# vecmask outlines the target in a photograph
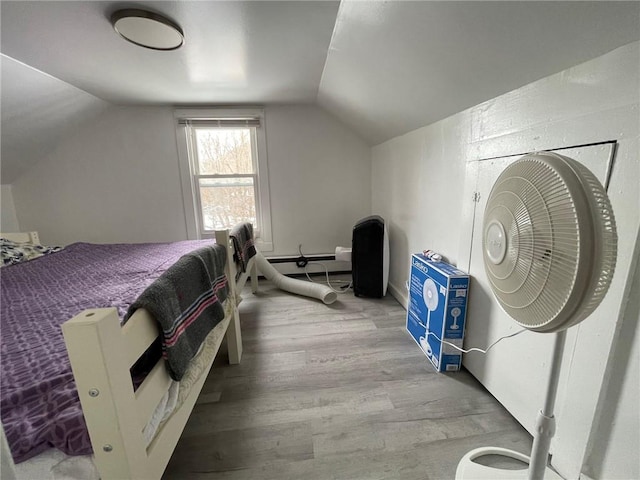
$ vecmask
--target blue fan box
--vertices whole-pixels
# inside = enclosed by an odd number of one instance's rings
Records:
[[[408,332],[433,365],[438,372],[460,371],[462,359],[462,353],[449,345],[441,343],[441,339],[462,348],[463,344],[469,287],[469,275],[448,263],[431,261],[421,254],[413,254],[411,260],[411,270],[409,284],[409,301],[406,326]],[[427,322],[433,335],[426,335]],[[429,311],[426,303],[430,303],[433,311]],[[426,300],[424,296],[437,295]]]

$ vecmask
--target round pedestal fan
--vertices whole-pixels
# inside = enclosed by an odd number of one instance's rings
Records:
[[[420,344],[426,354],[430,359],[433,353],[432,349],[428,341],[428,338],[430,330],[430,314],[438,308],[439,298],[438,288],[435,282],[431,278],[427,278],[424,283],[423,288],[423,298],[428,311],[424,337],[420,337]]]
[[[495,182],[485,208],[483,228],[483,255],[486,274],[496,299],[505,312],[523,327],[536,332],[556,334],[549,381],[544,405],[537,418],[531,458],[511,450],[489,447],[476,449],[464,456],[457,468],[456,479],[484,479],[519,478],[540,479],[561,478],[547,466],[549,447],[555,428],[553,411],[557,390],[566,329],[586,319],[604,298],[612,279],[617,255],[617,235],[612,208],[603,186],[588,169],[574,160],[557,154],[545,152],[525,156],[508,166]],[[479,464],[473,460],[486,455],[504,455],[530,464],[527,471],[503,470]]]

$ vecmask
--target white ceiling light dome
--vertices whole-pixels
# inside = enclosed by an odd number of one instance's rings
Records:
[[[151,49],[164,51],[175,50],[184,44],[184,34],[181,28],[173,21],[157,13],[139,9],[123,9],[115,12],[111,15],[111,22],[114,28],[119,35],[128,41],[139,46]]]

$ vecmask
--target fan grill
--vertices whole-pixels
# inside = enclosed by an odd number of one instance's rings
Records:
[[[565,157],[565,161],[574,169],[582,182],[585,189],[592,194],[588,196],[591,208],[591,213],[594,218],[594,236],[602,239],[594,244],[595,251],[593,257],[593,277],[587,289],[592,293],[586,300],[582,311],[576,313],[575,317],[568,323],[567,328],[580,322],[590,315],[601,302],[609,288],[614,274],[617,255],[617,231],[612,207],[606,192],[596,177],[588,168],[576,161]]]
[[[505,311],[524,327],[538,331],[553,331],[567,327],[585,318],[600,302],[608,288],[615,263],[616,250],[614,217],[606,193],[593,174],[577,162],[554,154],[539,154],[524,157],[507,167],[497,180],[488,200],[485,212],[483,248],[486,271],[494,294]],[[501,239],[495,227],[492,232],[490,226],[497,223],[502,226],[506,238]],[[503,249],[504,255],[495,255],[496,249]],[[602,242],[593,240],[594,236],[604,237]]]

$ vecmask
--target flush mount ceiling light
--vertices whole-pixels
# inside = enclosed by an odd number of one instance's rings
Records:
[[[123,9],[113,13],[111,17],[111,23],[118,34],[128,41],[142,47],[157,50],[173,50],[178,48],[184,43],[184,35],[182,30],[177,24],[163,16],[152,12],[138,9]]]

